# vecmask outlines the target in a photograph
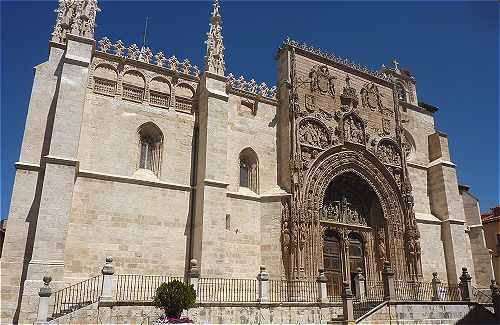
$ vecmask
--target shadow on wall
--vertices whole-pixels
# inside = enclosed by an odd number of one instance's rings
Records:
[[[456,322],[456,325],[460,325],[493,324],[498,324],[494,314],[483,306],[481,305],[475,305],[464,317]]]

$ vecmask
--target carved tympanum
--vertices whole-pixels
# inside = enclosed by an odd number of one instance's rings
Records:
[[[311,120],[306,120],[301,123],[299,127],[298,136],[300,143],[306,145],[321,148],[326,148],[329,143],[329,137],[326,129],[318,123]]]

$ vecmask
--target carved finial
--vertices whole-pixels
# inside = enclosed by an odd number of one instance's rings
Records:
[[[52,36],[52,42],[65,43],[68,34],[71,34],[88,38],[94,38],[95,21],[96,15],[100,10],[97,6],[97,0],[85,0],[81,1],[65,0],[59,0],[59,6],[55,11],[57,14],[56,22]]]
[[[52,280],[53,279],[49,276],[45,275],[43,278],[43,281],[45,286],[49,286],[49,285]]]
[[[221,19],[219,2],[218,0],[214,0],[213,5],[209,27],[210,27],[209,31],[207,34],[207,41],[206,39],[207,50],[205,58],[205,71],[211,72],[223,76],[225,70],[224,55],[224,49],[222,33]]]
[[[394,66],[394,68],[396,72],[400,72],[399,65],[399,63],[396,59],[395,57],[392,62]]]

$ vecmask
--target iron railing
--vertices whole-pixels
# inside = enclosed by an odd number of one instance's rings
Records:
[[[102,276],[98,275],[59,290],[54,293],[54,305],[52,315],[52,319],[62,316],[94,303],[98,301],[102,291]]]
[[[428,282],[410,281],[404,281],[396,280],[394,282],[395,286],[396,300],[401,301],[432,301],[433,292],[432,287],[432,283]]]
[[[384,288],[383,281],[371,280],[366,280],[365,283],[365,292],[366,300],[383,301],[384,299]]]
[[[329,279],[330,281],[327,282],[327,297],[329,302],[341,302],[342,300],[341,296],[342,292],[342,282]]]
[[[380,304],[384,301],[384,287],[382,281],[372,280],[366,280],[364,289],[365,294],[360,296],[359,300],[356,296],[353,300],[353,310],[355,319],[359,319],[372,309]]]
[[[253,279],[235,279],[213,278],[200,278],[198,282],[198,289],[197,296],[200,302],[256,302],[258,297],[257,286],[257,280]]]
[[[439,283],[437,287],[437,297],[439,301],[461,301],[461,294],[459,286],[456,284]]]
[[[487,294],[487,289],[485,290],[481,290],[475,287],[474,286],[472,292],[473,300],[479,303],[486,303],[484,304],[492,303],[492,296]]]
[[[269,280],[269,298],[270,302],[316,302],[318,298],[318,283],[315,281],[310,281],[294,280],[290,281],[286,280]]]
[[[184,278],[179,276],[142,275],[117,275],[116,284],[116,290],[115,299],[118,301],[150,302],[152,301],[156,290],[162,283],[174,280],[184,281]]]

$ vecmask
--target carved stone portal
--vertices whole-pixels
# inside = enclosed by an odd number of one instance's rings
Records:
[[[359,266],[368,280],[380,280],[383,263],[388,260],[398,279],[413,279],[421,277],[419,249],[412,205],[408,203],[411,191],[402,191],[408,181],[400,137],[396,137],[395,130],[401,127],[396,104],[389,103],[384,107],[382,101],[382,93],[389,95],[390,84],[367,82],[361,90],[356,88],[361,77],[357,74],[353,83],[347,72],[322,64],[310,64],[310,58],[303,58],[292,50],[290,54],[289,120],[284,120],[290,127],[283,138],[291,137],[289,161],[290,200],[283,204],[282,237],[283,260],[284,266],[283,276],[289,279],[314,279],[319,268],[325,268],[330,282],[329,289],[338,288],[343,281],[349,281]],[[340,97],[336,97],[335,83],[337,78],[345,80]],[[368,109],[358,109],[361,100],[363,107]]]

